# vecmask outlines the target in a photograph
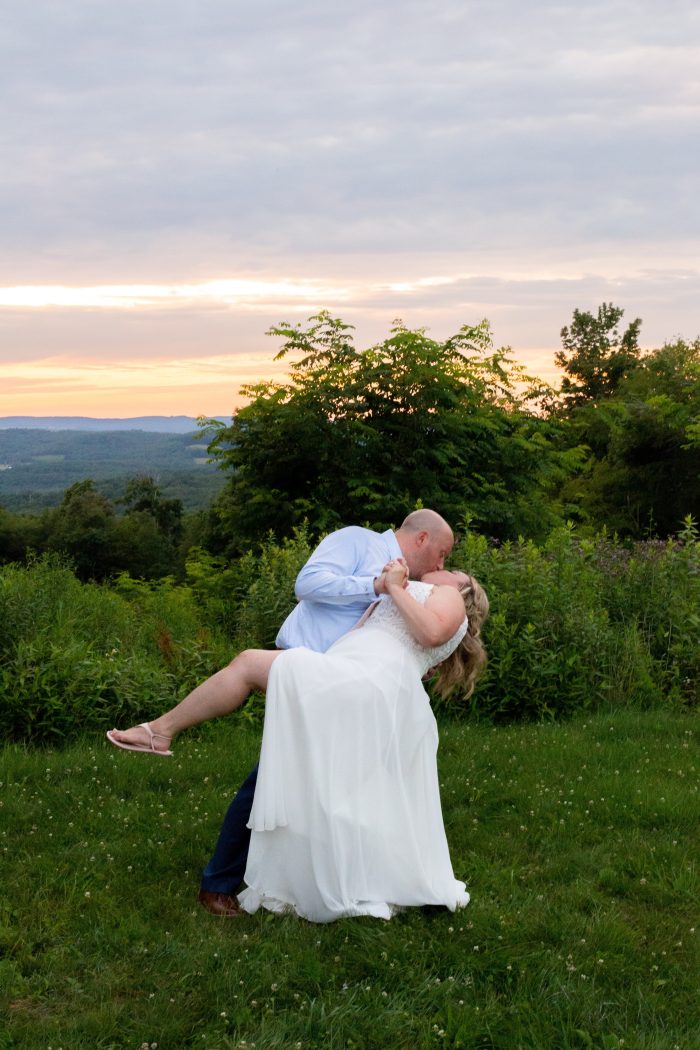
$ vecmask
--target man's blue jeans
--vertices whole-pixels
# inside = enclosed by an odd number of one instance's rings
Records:
[[[258,766],[256,766],[244,782],[228,808],[213,855],[203,871],[200,889],[211,892],[217,892],[234,895],[243,880],[247,859],[251,833],[247,826],[251,811],[257,778]]]

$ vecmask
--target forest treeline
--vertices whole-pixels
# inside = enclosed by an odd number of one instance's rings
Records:
[[[441,342],[397,322],[383,342],[361,351],[354,346],[351,326],[325,312],[297,325],[281,324],[270,332],[283,342],[277,356],[289,359],[289,377],[283,382],[265,381],[242,389],[248,401],[228,425],[216,420],[201,421],[209,437],[206,450],[223,472],[223,488],[204,511],[186,513],[180,500],[166,498],[154,477],[140,469],[119,497],[109,498],[89,476],[67,487],[60,505],[35,514],[16,514],[0,507],[0,562],[23,561],[30,553],[59,552],[69,555],[81,580],[105,580],[125,571],[138,578],[184,577],[187,552],[194,546],[234,559],[270,534],[280,540],[306,522],[313,537],[352,522],[379,528],[395,526],[418,504],[435,508],[454,524],[468,520],[472,529],[499,542],[524,537],[543,542],[552,530],[572,521],[583,536],[605,530],[623,540],[673,537],[688,515],[697,520],[700,510],[700,340],[677,339],[645,353],[639,348],[640,319],[623,324],[623,309],[604,302],[595,313],[576,310],[561,334],[563,348],[555,355],[564,377],[559,391],[526,374],[507,348],[494,347],[488,322],[466,327]]]

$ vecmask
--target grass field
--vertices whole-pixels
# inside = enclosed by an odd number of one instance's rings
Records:
[[[698,792],[697,721],[692,716],[656,710],[581,717],[569,723],[504,727],[442,722],[439,760],[444,812],[455,872],[468,882],[473,903],[456,915],[437,909],[405,912],[389,923],[364,918],[319,927],[288,917],[261,915],[234,921],[216,920],[195,904],[196,885],[232,790],[255,761],[259,736],[253,726],[233,720],[179,739],[173,761],[116,752],[100,739],[85,740],[61,752],[6,747],[1,757],[0,983],[5,1020],[0,1046],[35,1050],[300,1048],[421,1050],[428,1047],[695,1050],[700,1046],[698,939]]]

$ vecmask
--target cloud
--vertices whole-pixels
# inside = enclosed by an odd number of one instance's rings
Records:
[[[316,302],[329,296],[335,299],[343,298],[346,293],[337,287],[296,280],[268,281],[233,278],[190,284],[150,285],[114,285],[85,287],[56,285],[52,286],[31,285],[0,288],[0,307],[37,308],[72,308],[113,309],[190,307],[195,303],[225,306],[255,307],[263,300],[267,307],[271,302],[309,303]]]
[[[489,316],[498,342],[550,355],[572,310],[611,299],[644,320],[643,333],[652,345],[678,332],[697,334],[698,248],[697,170],[700,163],[700,10],[694,0],[590,0],[438,0],[357,0],[351,5],[315,0],[199,0],[70,0],[13,4],[0,25],[0,105],[4,108],[0,200],[3,247],[0,263],[0,358],[10,362],[53,359],[112,362],[241,353],[272,354],[262,333],[287,314],[299,317],[326,306],[356,324],[365,342],[383,337],[393,316],[446,335],[460,324]]]
[[[697,136],[689,134],[698,116],[698,16],[691,4],[675,4],[673,17],[653,3],[463,3],[357,3],[350,7],[313,3],[119,3],[74,0],[65,10],[52,2],[16,6],[5,34],[3,86],[10,126],[2,181],[6,235],[15,245],[44,247],[104,235],[124,246],[180,228],[217,235],[253,254],[362,251],[457,249],[465,238],[506,243],[536,225],[554,243],[568,237],[632,238],[639,222],[680,233],[697,222],[682,168],[698,160]]]

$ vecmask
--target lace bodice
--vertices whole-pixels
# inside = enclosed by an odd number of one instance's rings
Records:
[[[439,646],[425,647],[419,644],[413,637],[396,605],[389,598],[379,602],[363,626],[361,630],[379,629],[387,631],[400,640],[419,662],[421,676],[448,657],[456,648],[466,633],[468,622],[466,616],[453,636]],[[421,604],[425,604],[434,586],[411,580],[408,586],[409,594]]]

